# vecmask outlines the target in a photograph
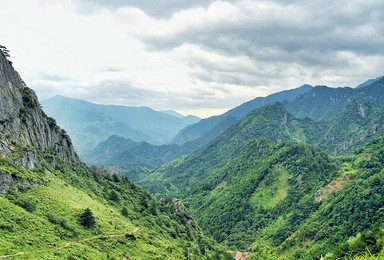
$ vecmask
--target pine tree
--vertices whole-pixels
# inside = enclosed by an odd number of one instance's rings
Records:
[[[80,224],[88,228],[90,228],[94,226],[96,222],[92,212],[89,208],[87,208],[79,215],[80,223]]]

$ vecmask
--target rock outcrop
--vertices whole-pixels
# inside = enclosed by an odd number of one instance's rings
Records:
[[[7,58],[1,50],[0,53],[0,158],[8,157],[13,159],[15,163],[31,169],[33,169],[40,164],[41,159],[44,153],[48,152],[68,162],[82,164],[72,145],[70,138],[65,132],[57,126],[55,120],[47,116],[42,110],[36,95],[32,89],[28,88],[19,75],[14,69],[11,62]]]

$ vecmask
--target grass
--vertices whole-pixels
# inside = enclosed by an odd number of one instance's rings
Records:
[[[259,187],[255,191],[250,200],[251,204],[257,206],[255,205],[259,205],[265,208],[272,208],[285,198],[287,197],[288,191],[287,193],[289,187],[288,182],[290,175],[286,169],[280,166],[276,166],[272,173],[260,183]]]

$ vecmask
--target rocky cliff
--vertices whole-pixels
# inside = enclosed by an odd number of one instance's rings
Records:
[[[36,95],[32,89],[28,88],[19,75],[14,69],[4,52],[0,50],[0,157],[8,157],[18,164],[33,169],[39,165],[42,157],[45,152],[55,155],[66,161],[81,164],[69,137],[65,132],[57,126],[55,120],[47,116],[42,110]]]

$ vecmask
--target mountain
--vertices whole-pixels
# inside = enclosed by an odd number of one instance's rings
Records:
[[[88,153],[83,156],[84,161],[89,165],[99,165],[110,166],[114,165],[122,167],[127,170],[131,170],[137,167],[144,167],[149,169],[153,169],[170,162],[175,159],[187,153],[183,148],[177,145],[153,145],[146,142],[136,142],[124,137],[114,135],[109,137],[108,139],[100,143]]]
[[[318,120],[327,119],[340,112],[345,108],[350,101],[357,97],[369,102],[380,105],[384,105],[384,78],[375,81],[370,85],[355,89],[347,87],[343,88],[332,88],[325,86],[317,86],[310,91],[299,96],[294,100],[286,104],[288,111],[297,117],[302,118],[307,117]]]
[[[171,142],[180,145],[191,141],[196,150],[206,144],[217,136],[222,133],[251,111],[255,109],[271,103],[278,102],[292,101],[299,95],[310,91],[313,87],[309,85],[304,85],[295,89],[282,91],[265,97],[259,97],[245,103],[219,116],[215,116],[205,119],[200,120],[199,122],[188,126],[181,130]]]
[[[355,87],[358,88],[362,88],[370,85],[383,78],[384,76],[379,76],[381,77],[378,77],[374,79],[370,79],[362,83]]]
[[[253,138],[266,137],[270,142],[277,143],[284,141],[293,141],[310,144],[318,147],[332,155],[336,155],[351,152],[371,139],[383,133],[384,125],[384,108],[360,99],[353,99],[342,112],[328,120],[316,121],[309,118],[297,118],[290,114],[282,103],[273,103],[254,110],[248,114],[204,147],[168,166],[161,167],[137,182],[153,194],[167,194],[173,196],[178,196],[210,176],[240,154],[244,146]]]
[[[34,92],[26,86],[0,49],[0,209],[0,257],[17,257],[31,259],[121,259],[125,258],[140,259],[183,259],[188,256],[193,257],[201,257],[205,254],[218,259],[226,256],[211,239],[203,235],[201,230],[178,199],[156,201],[144,190],[127,179],[100,172],[85,166],[76,154],[68,135],[56,125],[55,119],[46,116],[42,110]]]
[[[314,137],[306,134],[311,132],[312,129],[321,129],[318,123],[308,119],[297,119],[288,113],[283,104],[279,103],[273,103],[252,111],[207,145],[176,163],[160,168],[150,175],[138,183],[153,194],[160,193],[160,194],[178,192],[183,193],[189,188],[194,186],[200,181],[205,179],[218,169],[222,167],[232,159],[239,155],[244,146],[250,139],[260,137],[265,137],[274,142],[278,142],[290,140],[305,142],[310,139],[311,143]]]
[[[99,143],[105,140],[112,135],[118,135],[129,138],[136,141],[146,141],[155,144],[162,144],[167,143],[183,128],[200,120],[198,117],[190,116],[180,118],[145,107],[135,107],[104,105],[94,104],[86,101],[59,96],[56,96],[50,99],[42,101],[43,108],[46,113],[56,119],[59,125],[67,130],[73,141],[76,149],[81,157],[88,151],[93,148]]]
[[[362,255],[373,257],[384,252],[382,241],[384,218],[382,207],[384,202],[383,191],[384,178],[382,173],[384,168],[384,136],[381,136],[356,152],[352,157],[333,158],[323,152],[308,145],[292,142],[283,142],[279,144],[271,144],[264,138],[252,140],[245,146],[240,155],[195,187],[190,189],[183,200],[189,207],[202,227],[216,239],[233,248],[243,249],[251,247],[256,256],[269,250],[272,258],[262,257],[255,259],[277,259],[277,255],[284,259],[351,259],[357,256]]]

